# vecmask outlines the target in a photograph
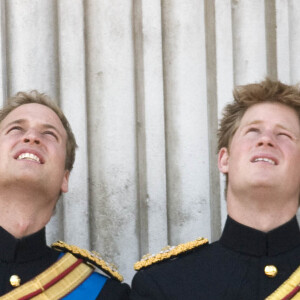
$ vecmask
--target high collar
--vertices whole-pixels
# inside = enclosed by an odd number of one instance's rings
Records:
[[[271,256],[288,251],[300,245],[300,231],[296,217],[292,218],[290,221],[275,229],[266,233],[241,224],[237,222],[228,216],[225,225],[222,235],[219,242],[226,247],[238,252],[255,256]]]
[[[44,228],[37,232],[33,234],[20,239],[17,239],[0,226],[0,241],[1,239],[0,248],[0,261],[7,262],[22,262],[34,260],[39,258],[49,252],[49,249],[46,244],[45,232],[45,228]]]

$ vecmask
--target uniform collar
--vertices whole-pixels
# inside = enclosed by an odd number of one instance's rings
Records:
[[[296,217],[292,218],[290,221],[275,229],[266,233],[238,223],[228,216],[225,225],[224,230],[220,239],[220,243],[226,247],[238,252],[256,256],[271,256],[288,251],[300,245],[300,235],[299,226]]]
[[[33,234],[20,239],[17,239],[0,226],[0,241],[1,239],[0,248],[0,261],[5,262],[22,262],[34,260],[39,258],[49,252],[49,249],[46,244],[45,232],[45,228],[44,228],[37,232]]]

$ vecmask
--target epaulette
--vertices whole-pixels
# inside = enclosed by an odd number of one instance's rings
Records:
[[[123,277],[118,271],[116,266],[103,260],[103,259],[98,252],[85,250],[73,245],[70,245],[62,241],[57,241],[50,246],[55,249],[63,252],[67,252],[71,253],[75,256],[81,258],[88,264],[90,264],[96,267],[101,269],[104,273],[111,277],[113,277],[121,282],[123,281]]]
[[[168,246],[164,248],[157,254],[147,254],[142,257],[142,259],[134,264],[134,269],[138,271],[139,270],[161,261],[175,257],[183,253],[189,252],[190,251],[205,244],[208,244],[208,239],[204,238],[198,238],[196,240],[175,246]]]

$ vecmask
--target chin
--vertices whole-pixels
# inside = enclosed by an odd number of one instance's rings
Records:
[[[42,181],[40,176],[38,176],[35,174],[23,172],[22,174],[17,174],[15,177],[15,183],[18,184],[27,184],[27,185],[32,187],[33,186],[40,186]]]
[[[278,184],[277,182],[273,180],[262,179],[260,180],[251,181],[249,184],[249,186],[253,187],[262,188],[273,188],[279,185]]]

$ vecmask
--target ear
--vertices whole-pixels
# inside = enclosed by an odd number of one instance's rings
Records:
[[[65,170],[65,171],[62,182],[61,188],[61,192],[63,193],[67,193],[68,191],[68,185],[70,172],[69,170]]]
[[[218,154],[218,167],[220,172],[227,175],[228,171],[229,153],[227,148],[223,147],[224,148],[221,148]]]

